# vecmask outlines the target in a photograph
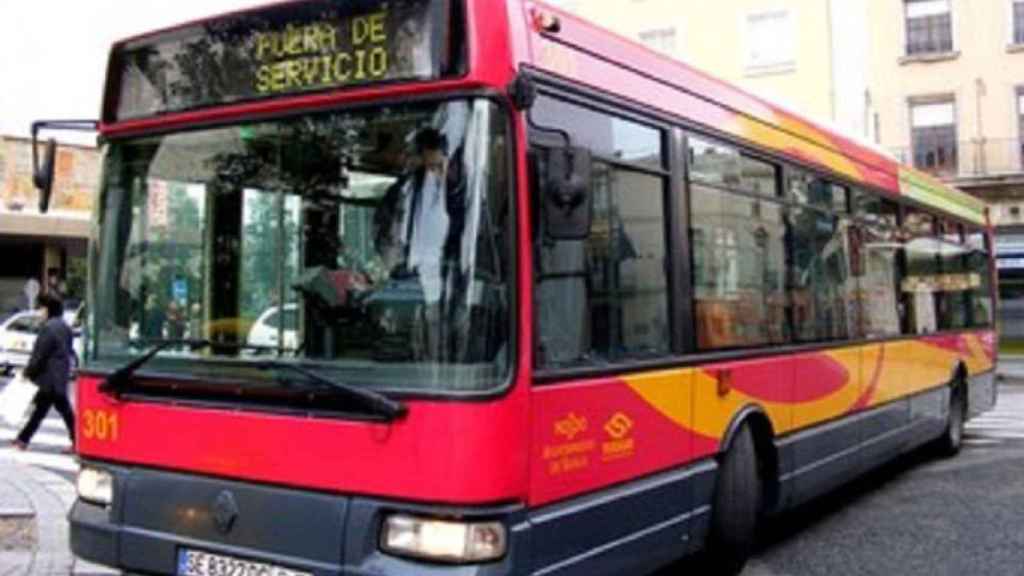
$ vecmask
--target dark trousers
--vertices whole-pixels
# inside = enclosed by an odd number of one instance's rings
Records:
[[[38,429],[50,409],[55,408],[61,416],[68,430],[69,436],[73,445],[75,440],[75,433],[74,416],[72,408],[66,394],[48,392],[41,389],[36,393],[34,400],[34,409],[29,420],[19,434],[17,439],[27,445]]]

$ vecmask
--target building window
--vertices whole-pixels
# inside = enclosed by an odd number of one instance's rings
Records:
[[[907,40],[906,52],[909,56],[923,54],[949,52],[953,50],[952,20],[950,0],[905,0]]]
[[[1024,0],[1014,0],[1013,5],[1013,25],[1014,35],[1013,40],[1015,44],[1024,44]]]
[[[783,70],[791,69],[795,63],[795,43],[796,33],[791,13],[786,10],[756,13],[747,15],[745,36],[747,40],[746,68],[753,72]]]
[[[676,56],[678,48],[677,43],[677,32],[675,28],[666,28],[664,29],[649,30],[640,33],[639,38],[641,42],[650,48],[661,53],[671,56]]]
[[[958,158],[957,136],[954,101],[950,101],[911,104],[913,163],[919,169],[938,175],[953,175],[957,174]]]

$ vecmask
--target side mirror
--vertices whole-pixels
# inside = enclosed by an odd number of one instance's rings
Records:
[[[589,149],[568,147],[550,149],[547,153],[547,167],[543,193],[543,213],[546,235],[552,240],[582,240],[587,238],[590,232],[593,208],[592,193],[592,157]]]
[[[39,203],[39,209],[41,213],[46,213],[49,209],[54,181],[55,165],[57,142],[53,139],[47,140],[42,164],[40,164],[38,154],[39,134],[41,130],[64,130],[86,132],[96,132],[98,128],[98,122],[90,120],[68,120],[66,121],[34,121],[31,126],[32,144],[33,182],[40,194]]]
[[[33,179],[35,187],[39,190],[39,209],[40,213],[45,213],[48,211],[51,199],[54,180],[56,149],[58,145],[54,139],[47,140],[41,166],[35,158],[36,150],[33,148],[34,164],[34,170]]]

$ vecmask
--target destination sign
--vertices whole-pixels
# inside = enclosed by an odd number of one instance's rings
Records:
[[[285,4],[259,11],[243,13],[116,46],[112,58],[105,121],[118,121],[253,99],[386,82],[435,79],[458,72],[461,39],[451,37],[453,14],[453,0],[310,0]]]

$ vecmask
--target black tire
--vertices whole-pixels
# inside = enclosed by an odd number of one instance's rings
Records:
[[[701,574],[732,576],[740,573],[752,553],[756,542],[757,530],[762,511],[763,484],[752,431],[745,423],[737,433],[731,445],[722,457],[714,493],[708,538],[705,549],[700,556]]]
[[[960,452],[963,441],[964,430],[967,418],[966,390],[959,378],[951,388],[949,405],[946,426],[941,436],[936,440],[934,447],[938,455],[944,457],[953,457]]]

